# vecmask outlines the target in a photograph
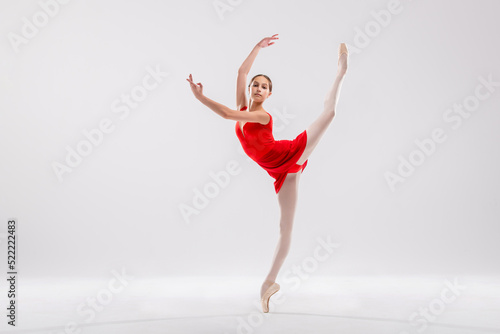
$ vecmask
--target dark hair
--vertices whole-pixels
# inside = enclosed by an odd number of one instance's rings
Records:
[[[249,84],[248,86],[249,88],[252,82],[253,82],[256,77],[261,76],[265,77],[268,80],[269,84],[269,91],[272,92],[272,82],[271,80],[267,75],[263,74],[258,74],[256,75],[251,79]]]

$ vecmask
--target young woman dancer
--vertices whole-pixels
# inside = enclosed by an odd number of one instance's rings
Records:
[[[335,116],[336,108],[342,83],[347,70],[348,51],[345,43],[340,44],[338,58],[338,70],[334,81],[324,100],[324,109],[317,119],[293,140],[275,140],[272,133],[273,121],[271,115],[264,110],[263,103],[272,93],[272,83],[269,77],[263,74],[258,74],[251,79],[248,87],[249,103],[245,91],[247,76],[254,61],[260,49],[273,45],[278,38],[276,34],[270,37],[266,37],[256,44],[239,69],[237,80],[236,103],[238,109],[234,110],[214,101],[203,95],[203,85],[200,83],[194,84],[191,73],[187,80],[190,84],[194,96],[202,103],[225,119],[236,121],[235,132],[245,152],[275,179],[274,185],[281,211],[280,226],[280,235],[270,270],[261,287],[260,295],[263,312],[267,313],[269,309],[269,298],[281,288],[275,281],[279,271],[290,249],[292,229],[298,196],[298,187],[300,176],[307,163],[309,157],[315,148]]]

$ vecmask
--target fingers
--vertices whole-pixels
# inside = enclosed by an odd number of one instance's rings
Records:
[[[274,40],[275,39],[279,39],[279,37],[274,37],[278,35],[279,34],[275,34],[270,37],[263,38],[265,39],[263,40],[267,39],[271,39]]]
[[[272,40],[276,40],[280,38],[278,37],[274,37],[278,35],[279,34],[275,34],[270,37],[268,37],[268,46],[270,46],[274,44],[274,42],[269,42]]]
[[[190,79],[185,79],[192,85],[194,85],[194,83],[192,79],[192,75],[190,73],[189,78]]]
[[[192,79],[192,75],[190,73],[189,78],[190,79],[186,79],[190,84],[192,88],[198,88],[199,85],[199,88],[203,89],[203,86],[201,82],[200,82],[196,84],[194,83]]]

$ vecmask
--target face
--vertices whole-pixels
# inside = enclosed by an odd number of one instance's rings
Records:
[[[251,84],[249,88],[249,92],[250,98],[256,101],[262,102],[268,98],[268,97],[273,93],[269,91],[269,83],[268,81],[265,77],[261,76],[257,76]]]

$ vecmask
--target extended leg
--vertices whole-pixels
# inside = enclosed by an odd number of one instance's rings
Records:
[[[326,97],[324,103],[324,110],[316,120],[306,129],[307,135],[307,143],[304,151],[296,164],[302,165],[307,160],[316,147],[328,127],[334,118],[338,100],[342,84],[347,68],[347,54],[342,54],[339,58],[338,71],[335,80]]]
[[[274,255],[271,268],[261,288],[261,298],[265,291],[276,279],[279,271],[282,266],[290,248],[293,223],[295,214],[298,195],[298,186],[301,172],[295,173],[288,173],[280,190],[277,194],[281,212],[280,225],[280,234],[278,243]]]

